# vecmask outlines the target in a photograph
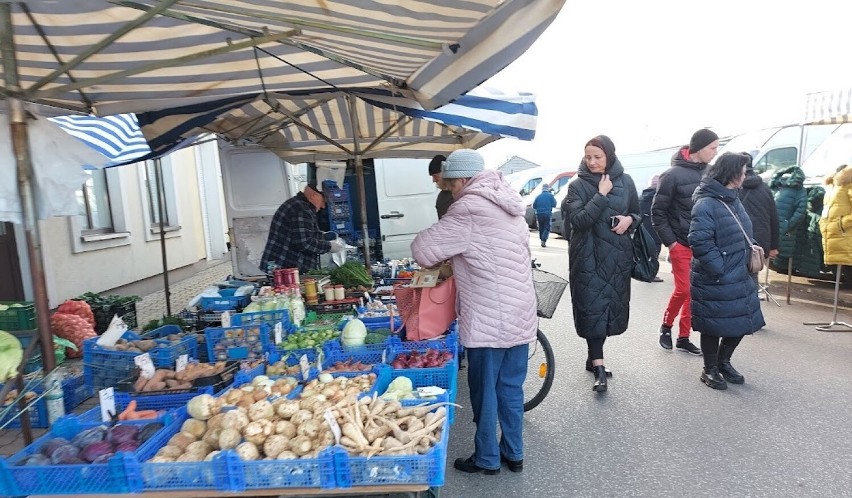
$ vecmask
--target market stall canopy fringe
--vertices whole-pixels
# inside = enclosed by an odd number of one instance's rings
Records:
[[[417,100],[426,110],[442,105],[480,84],[521,55],[554,19],[565,0],[451,0],[386,2],[379,4],[357,0],[318,2],[311,0],[255,0],[251,2],[228,0],[115,0],[30,1],[8,3],[21,88],[12,88],[0,70],[0,94],[102,116],[156,110],[247,94],[338,89],[381,88]]]

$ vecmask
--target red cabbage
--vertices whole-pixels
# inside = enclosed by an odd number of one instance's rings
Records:
[[[108,430],[107,440],[114,444],[119,444],[128,441],[135,441],[139,431],[138,427],[131,425],[115,425]]]
[[[79,433],[71,440],[71,444],[73,444],[79,448],[83,449],[93,443],[103,441],[106,435],[106,427],[102,426],[95,427],[85,430]]]
[[[53,462],[49,458],[39,453],[31,455],[17,464],[20,466],[36,466],[49,465]]]
[[[69,443],[54,449],[50,456],[52,463],[58,464],[77,463],[74,461],[79,460],[80,450],[75,446],[74,446]]]
[[[152,437],[158,431],[163,428],[163,424],[157,423],[149,423],[144,426],[141,430],[137,438],[140,444],[143,443]]]
[[[106,453],[99,456],[90,463],[94,464],[107,463],[108,460],[114,456],[114,453]]]
[[[83,459],[89,462],[94,462],[97,458],[106,453],[113,453],[113,445],[107,441],[98,441],[90,444],[85,447],[80,454]]]
[[[71,443],[65,438],[58,437],[49,440],[42,446],[41,451],[42,454],[48,457],[51,457],[55,450],[60,447]]]
[[[114,449],[115,453],[122,452],[134,452],[138,447],[138,443],[135,441],[126,441],[116,445]]]

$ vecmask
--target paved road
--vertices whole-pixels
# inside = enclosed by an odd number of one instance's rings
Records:
[[[552,392],[538,408],[527,414],[525,421],[526,456],[524,473],[514,474],[504,467],[499,476],[469,475],[452,470],[452,460],[472,453],[473,424],[468,410],[461,410],[451,433],[446,483],[440,494],[450,497],[473,496],[656,496],[852,496],[852,423],[849,410],[852,395],[852,334],[819,332],[802,321],[831,321],[831,308],[795,302],[780,308],[762,303],[768,327],[745,340],[734,355],[733,363],[746,377],[746,384],[714,392],[699,382],[702,358],[661,349],[656,343],[661,314],[673,285],[668,266],[663,262],[661,272],[664,283],[633,282],[630,330],[606,342],[607,365],[615,372],[608,393],[598,396],[591,391],[592,375],[584,370],[585,344],[574,332],[567,290],[554,318],[540,325],[554,344],[558,366]],[[545,269],[567,277],[567,245],[558,238],[542,248],[533,240],[533,254]],[[459,403],[469,406],[465,371],[461,372]],[[840,320],[852,319],[841,312]]]

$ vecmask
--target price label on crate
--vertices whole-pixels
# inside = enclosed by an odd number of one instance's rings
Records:
[[[282,341],[283,343],[283,326],[281,322],[279,322],[275,324],[274,329],[274,340],[276,345],[281,343]]]
[[[185,369],[188,363],[188,354],[183,354],[178,357],[176,361],[175,372],[179,372]]]
[[[325,420],[329,425],[334,436],[335,440],[335,444],[339,444],[341,436],[341,430],[339,425],[336,419],[332,413],[330,408],[325,410],[324,416]]]
[[[101,414],[102,422],[110,422],[113,416],[117,414],[114,395],[114,387],[110,387],[98,391]]]
[[[307,380],[309,376],[310,368],[310,364],[307,355],[303,354],[300,358],[299,362],[303,380]]]
[[[224,328],[231,327],[231,316],[230,311],[224,311],[221,315],[221,326]]]
[[[319,372],[323,372],[324,355],[324,351],[320,349],[317,354],[316,367]]]
[[[155,372],[155,368],[152,361],[149,353],[144,353],[135,357],[134,360],[135,364],[140,368],[140,375],[144,378],[149,379],[153,377]]]

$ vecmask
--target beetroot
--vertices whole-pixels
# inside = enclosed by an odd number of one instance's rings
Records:
[[[135,441],[140,430],[136,426],[130,425],[115,425],[108,430],[107,436],[107,440],[116,445],[128,441]]]
[[[22,466],[36,466],[49,465],[53,462],[49,458],[39,453],[36,453],[19,462],[17,465]]]
[[[98,441],[90,444],[85,447],[80,454],[80,457],[89,462],[93,462],[99,458],[103,454],[113,452],[113,445],[107,441]]]

